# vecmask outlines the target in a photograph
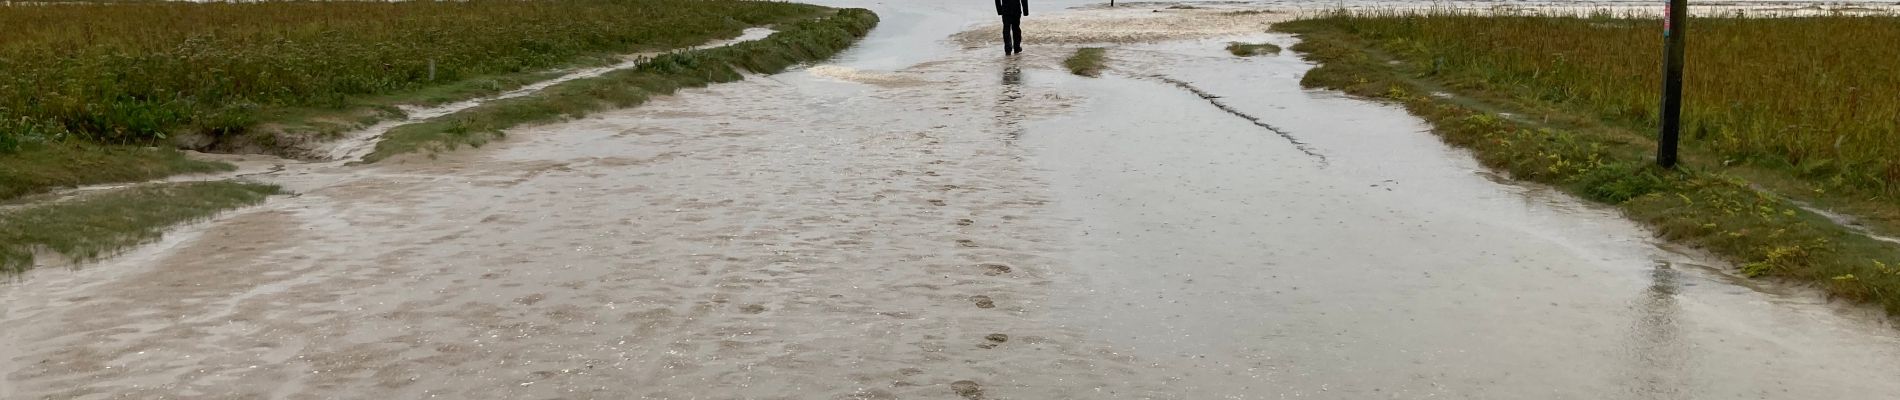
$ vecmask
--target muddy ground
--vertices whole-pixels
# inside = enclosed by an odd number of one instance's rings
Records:
[[[519,129],[482,149],[354,166],[336,162],[276,168],[273,160],[247,160],[254,176],[300,193],[176,231],[165,241],[79,269],[43,268],[0,290],[1,398],[977,399],[1227,398],[1876,399],[1899,393],[1900,335],[1867,310],[1833,305],[1807,291],[1732,279],[1718,261],[1664,245],[1609,210],[1491,175],[1398,108],[1297,87],[1307,65],[1292,54],[1237,59],[1221,49],[1229,40],[1293,43],[1263,28],[1285,14],[1223,14],[1233,10],[1061,9],[1075,4],[1032,4],[1027,54],[1009,59],[985,44],[987,10],[942,1],[871,3],[840,0],[835,5],[872,7],[885,21],[862,45],[829,64],[697,90],[580,120]],[[1111,69],[1099,80],[1068,75],[1056,65],[1075,45],[1108,45]]]

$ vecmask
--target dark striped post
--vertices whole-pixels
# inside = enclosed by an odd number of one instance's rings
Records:
[[[1657,161],[1658,165],[1665,168],[1674,168],[1678,162],[1678,150],[1684,56],[1685,16],[1687,8],[1686,0],[1669,0],[1664,23],[1665,49],[1665,59],[1663,83],[1663,92]]]

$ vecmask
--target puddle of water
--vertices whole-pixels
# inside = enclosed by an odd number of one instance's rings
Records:
[[[1861,223],[1854,217],[1823,209],[1804,202],[1788,200],[1805,210],[1821,216],[1853,232],[1881,242],[1900,244],[1900,238],[1881,235]]]
[[[1295,135],[1331,160],[1323,167],[1310,162],[1295,146],[1170,84],[1119,75],[1094,80],[1052,75],[1063,87],[1082,88],[1086,106],[1070,116],[1029,124],[1024,140],[1059,191],[1058,202],[1073,220],[1075,292],[1056,307],[1078,325],[1180,375],[1176,389],[1190,398],[1786,398],[1854,398],[1900,390],[1900,385],[1876,375],[1900,360],[1900,339],[1875,316],[1837,310],[1805,291],[1775,295],[1733,285],[1721,273],[1669,265],[1719,264],[1657,248],[1646,232],[1613,212],[1546,189],[1500,183],[1484,177],[1475,161],[1437,141],[1419,121],[1398,108],[1298,88],[1297,77],[1308,67],[1295,57],[1213,58],[1222,40],[1138,46],[1111,54],[1137,71],[1163,71]]]
[[[1247,34],[1265,31],[1273,22],[1285,19],[1287,15],[1279,13],[1234,13],[1235,6],[1218,7],[1209,6],[1199,9],[1100,8],[1069,12],[1055,16],[1024,20],[1025,42],[1041,45],[1063,45],[1149,42]],[[990,47],[1000,40],[1000,23],[988,23],[979,28],[957,34],[953,39],[966,48]]]
[[[908,74],[868,71],[848,67],[833,65],[820,65],[811,67],[806,71],[813,75],[831,79],[890,87],[896,87],[917,86],[929,83],[916,74]]]

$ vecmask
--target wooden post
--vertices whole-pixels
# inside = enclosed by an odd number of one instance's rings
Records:
[[[1657,165],[1666,168],[1674,168],[1678,162],[1678,155],[1684,54],[1685,24],[1687,7],[1686,0],[1669,0],[1664,22],[1665,52],[1662,103],[1660,112],[1661,122],[1658,142]]]

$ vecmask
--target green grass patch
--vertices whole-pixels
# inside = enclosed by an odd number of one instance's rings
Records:
[[[177,174],[228,171],[236,168],[227,164],[194,160],[171,148],[92,144],[78,141],[65,141],[56,143],[37,143],[24,145],[9,154],[0,155],[0,201],[27,195],[44,192],[60,187],[155,179]]]
[[[1487,166],[1510,172],[1515,178],[1555,185],[1588,199],[1618,206],[1628,217],[1644,223],[1665,238],[1702,248],[1737,264],[1745,276],[1782,278],[1813,284],[1839,297],[1876,303],[1891,312],[1900,312],[1900,248],[1855,234],[1819,216],[1800,210],[1780,195],[1756,189],[1756,184],[1700,152],[1678,171],[1653,168],[1651,131],[1632,121],[1610,117],[1572,97],[1549,98],[1552,82],[1508,73],[1503,65],[1466,64],[1479,54],[1446,55],[1434,49],[1449,45],[1480,53],[1479,47],[1498,47],[1497,53],[1519,51],[1511,46],[1482,40],[1468,44],[1439,43],[1430,38],[1452,32],[1493,32],[1538,39],[1495,38],[1511,44],[1521,40],[1563,42],[1566,27],[1588,19],[1511,17],[1488,19],[1469,17],[1377,17],[1386,19],[1334,16],[1277,24],[1274,29],[1299,34],[1303,41],[1292,48],[1321,64],[1302,79],[1303,85],[1338,89],[1355,95],[1393,100],[1434,125],[1434,132],[1450,143],[1471,149],[1475,157]],[[1579,80],[1596,60],[1584,56],[1599,44],[1652,43],[1656,40],[1622,42],[1600,39],[1581,40],[1549,61],[1577,65],[1563,73]],[[1796,61],[1790,68],[1820,68],[1824,60]],[[1782,58],[1757,51],[1730,57]],[[1643,50],[1653,59],[1660,57],[1660,43]],[[1613,20],[1593,22],[1639,24],[1644,21]],[[1872,88],[1882,80],[1876,79],[1859,83]],[[1491,31],[1490,25],[1513,27],[1505,31]],[[1695,39],[1690,43],[1717,42],[1721,39]],[[1418,33],[1419,27],[1432,27],[1432,33]],[[1693,57],[1690,62],[1719,63]],[[1617,30],[1617,24],[1594,29]],[[1553,44],[1547,50],[1567,48]]]
[[[1226,48],[1231,54],[1241,57],[1246,57],[1260,55],[1269,55],[1278,54],[1282,51],[1281,47],[1270,43],[1263,43],[1253,44],[1238,42],[1230,42]]]
[[[51,251],[79,261],[93,260],[129,247],[158,239],[165,228],[177,224],[207,218],[223,210],[258,203],[281,189],[271,185],[224,181],[143,185],[46,204],[28,205],[0,212],[0,274],[16,274],[33,267],[35,250]]]
[[[764,39],[721,47],[672,53],[660,56],[636,68],[611,72],[600,77],[565,82],[533,95],[492,102],[453,114],[399,127],[387,133],[363,162],[374,162],[396,154],[420,151],[447,151],[463,146],[479,146],[502,135],[502,130],[522,124],[579,117],[598,110],[636,106],[655,96],[670,94],[681,88],[703,87],[709,84],[741,80],[745,71],[764,74],[776,73],[798,63],[825,59],[848,47],[875,26],[878,20],[875,14],[863,9],[845,9],[826,16],[781,25],[777,32]]]
[[[501,90],[506,84],[484,87],[480,83],[566,66],[611,54],[679,48],[739,34],[743,29],[805,17],[824,8],[783,2],[716,0],[574,0],[520,1],[478,0],[461,2],[140,2],[78,3],[41,6],[0,6],[0,26],[8,27],[0,45],[0,120],[29,123],[40,128],[35,134],[65,136],[107,144],[163,144],[167,138],[188,134],[218,137],[242,134],[283,108],[347,109],[378,98],[451,98]],[[0,135],[20,136],[27,133],[0,129]]]
[[[1894,199],[1900,191],[1900,123],[1900,71],[1900,21],[1900,16],[1818,16],[1781,18],[1692,18],[1688,21],[1683,114],[1685,145],[1695,147],[1709,163],[1771,169],[1801,177],[1815,190]],[[1658,125],[1662,45],[1661,20],[1603,14],[1585,16],[1477,15],[1447,11],[1412,13],[1386,11],[1338,14],[1288,25],[1302,31],[1321,29],[1351,35],[1436,82],[1466,91],[1475,89],[1518,101],[1567,110],[1604,125],[1646,132]]]
[[[1105,49],[1101,48],[1090,47],[1079,49],[1071,56],[1066,59],[1063,64],[1075,75],[1093,77],[1098,77],[1105,64]]]
[[[172,150],[146,151],[144,147],[179,147],[218,152],[268,152],[286,156],[296,144],[320,141],[400,115],[397,104],[433,105],[498,93],[555,76],[553,69],[610,65],[622,54],[679,48],[738,35],[746,28],[808,19],[828,9],[804,4],[726,0],[556,0],[532,2],[479,0],[463,2],[93,2],[0,6],[0,25],[9,28],[0,38],[0,200],[65,186],[150,180],[174,174],[229,170],[229,165],[189,160]]]

